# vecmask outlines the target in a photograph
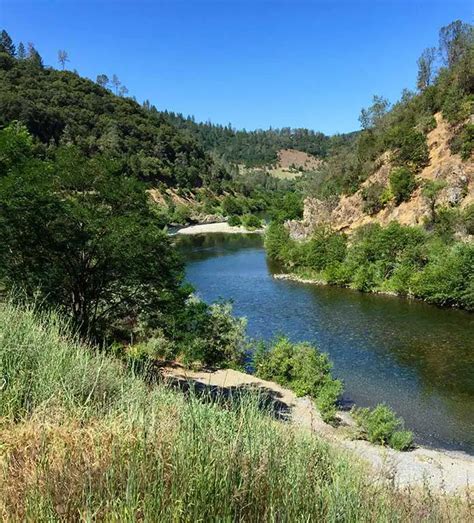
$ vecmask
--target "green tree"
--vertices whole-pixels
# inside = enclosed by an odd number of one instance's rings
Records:
[[[0,34],[0,52],[2,52],[6,53],[12,57],[14,57],[16,53],[15,45],[14,45],[12,40],[8,33],[4,30],[2,30]]]
[[[422,190],[422,194],[427,201],[430,211],[430,221],[433,222],[436,220],[436,205],[438,196],[441,190],[446,186],[446,182],[439,180],[427,180],[424,184]]]
[[[399,204],[409,199],[416,186],[416,182],[415,177],[411,170],[405,167],[399,167],[392,170],[389,177],[391,191],[397,204]]]
[[[40,68],[43,68],[43,61],[41,56],[34,46],[30,41],[28,44],[28,48],[27,59],[34,65]]]
[[[433,47],[424,50],[417,62],[418,68],[417,82],[417,86],[420,91],[431,85],[433,79],[434,69],[434,65],[436,57],[436,49]]]
[[[20,42],[18,46],[17,54],[17,58],[20,60],[24,60],[26,57],[26,51],[23,42]]]
[[[104,158],[87,159],[73,146],[58,150],[53,161],[29,160],[12,166],[9,174],[0,180],[0,241],[3,247],[0,254],[0,277],[9,288],[21,289],[28,297],[59,308],[69,314],[81,332],[103,337],[107,329],[120,329],[124,324],[132,325],[139,320],[164,325],[166,316],[175,306],[182,307],[184,296],[180,288],[183,275],[182,264],[168,238],[157,225],[149,206],[148,196],[142,182],[120,175],[115,164]]]
[[[96,83],[102,87],[106,88],[109,83],[109,79],[107,75],[105,74],[99,74],[96,79]]]
[[[473,26],[460,20],[456,20],[446,26],[442,27],[439,33],[439,50],[445,64],[450,68],[459,63],[464,56],[468,51],[469,47],[472,46],[474,39],[474,33]]]

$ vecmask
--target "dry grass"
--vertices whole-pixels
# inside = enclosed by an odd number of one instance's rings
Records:
[[[226,406],[209,398],[205,402],[192,394],[185,396],[162,385],[146,387],[139,377],[129,376],[117,361],[93,353],[65,335],[65,330],[55,318],[37,318],[32,311],[25,311],[10,306],[0,309],[0,372],[5,381],[1,399],[2,416],[0,423],[0,516],[3,521],[389,521],[469,521],[472,517],[469,497],[453,498],[433,494],[427,489],[400,492],[370,476],[365,469],[311,434],[274,420],[260,406],[255,397],[249,396]],[[65,370],[66,381],[59,373],[60,364]],[[77,369],[76,375],[70,372],[73,363]]]

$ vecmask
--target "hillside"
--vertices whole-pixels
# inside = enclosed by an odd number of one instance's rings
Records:
[[[341,231],[350,231],[369,223],[376,223],[387,225],[394,220],[404,225],[421,226],[432,220],[432,211],[430,198],[425,194],[424,188],[427,182],[435,182],[439,184],[439,191],[436,195],[436,206],[465,208],[474,202],[474,164],[472,160],[463,160],[459,154],[454,154],[449,147],[453,137],[453,132],[440,113],[435,113],[436,127],[427,134],[427,141],[429,152],[429,162],[416,176],[416,188],[407,200],[398,204],[392,199],[381,209],[369,214],[366,207],[367,190],[376,184],[387,189],[390,183],[389,179],[393,166],[390,154],[385,154],[379,158],[379,168],[363,182],[358,190],[353,195],[343,195],[335,205],[316,198],[309,197],[305,200],[303,221],[299,222],[294,221],[288,225],[293,238],[308,238],[314,229],[322,224],[329,224],[335,229]]]
[[[207,151],[211,152],[225,163],[230,164],[239,164],[247,168],[266,167],[279,163],[281,151],[299,151],[318,158],[324,158],[330,154],[334,146],[353,143],[357,136],[357,132],[337,135],[330,137],[320,132],[302,128],[289,128],[248,131],[234,129],[230,124],[226,126],[214,124],[196,122],[193,117],[184,117],[183,115],[165,111],[164,115],[175,125],[179,128],[188,130],[202,146]]]
[[[5,53],[0,53],[0,128],[14,121],[22,122],[41,145],[45,155],[51,147],[69,144],[77,145],[87,156],[106,155],[119,161],[123,168],[123,173],[135,176],[154,185],[161,184],[174,187],[196,187],[205,184],[218,185],[225,174],[189,133],[184,130],[179,130],[162,114],[146,109],[130,98],[116,95],[109,89],[69,71],[62,71],[44,67],[40,58],[32,52],[31,56],[16,58]]]

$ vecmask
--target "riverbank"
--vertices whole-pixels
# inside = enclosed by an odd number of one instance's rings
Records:
[[[228,391],[257,390],[272,398],[275,403],[279,418],[314,433],[357,460],[364,462],[370,466],[376,478],[382,482],[389,482],[400,488],[417,487],[427,487],[432,490],[452,493],[461,492],[470,487],[474,481],[474,456],[459,452],[418,447],[408,452],[401,452],[385,447],[374,445],[366,441],[352,439],[354,423],[349,413],[345,411],[337,411],[338,423],[337,427],[325,423],[310,398],[299,398],[290,390],[284,388],[273,382],[262,380],[252,375],[229,369],[211,372],[201,371],[191,371],[179,366],[163,368],[163,376],[168,382],[204,387],[216,393]]]
[[[215,223],[198,224],[184,227],[176,231],[174,234],[179,235],[194,235],[212,233],[241,234],[261,234],[265,231],[263,228],[252,230],[248,230],[241,226],[232,226],[227,223],[229,222],[219,222]]]
[[[292,281],[300,283],[308,284],[321,285],[326,286],[328,285],[337,286],[327,282],[327,281],[315,278],[303,277],[295,273],[278,273],[272,275],[274,279]],[[378,294],[397,297],[402,297],[402,295],[397,293],[393,291],[386,291],[374,289],[374,290],[368,292],[372,294]],[[403,295],[404,298],[412,299],[416,299],[415,297]],[[339,287],[348,288],[350,287],[344,287],[339,285]],[[420,299],[419,301],[425,301]]]

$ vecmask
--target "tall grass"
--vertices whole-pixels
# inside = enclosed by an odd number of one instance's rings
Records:
[[[193,394],[185,396],[162,385],[147,386],[139,377],[132,376],[115,360],[77,342],[55,315],[37,315],[32,311],[7,305],[0,308],[0,373],[2,386],[0,404],[0,518],[5,521],[105,520],[112,521],[430,521],[469,519],[468,506],[461,500],[432,495],[427,491],[401,492],[374,480],[361,465],[332,449],[312,434],[274,420],[259,408],[260,402],[250,395],[224,408],[222,403],[202,400]]]

